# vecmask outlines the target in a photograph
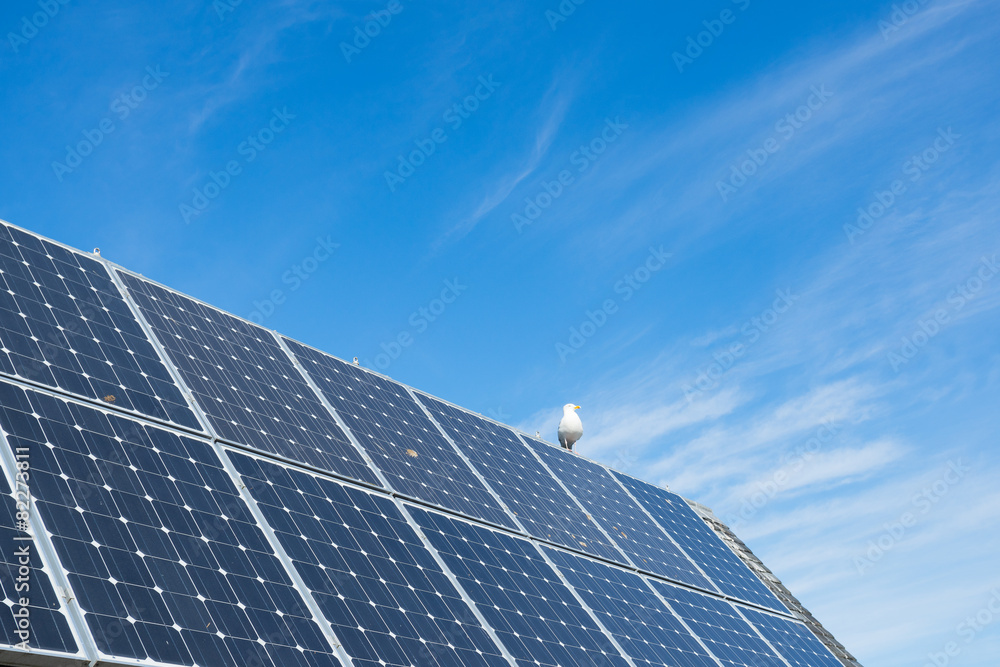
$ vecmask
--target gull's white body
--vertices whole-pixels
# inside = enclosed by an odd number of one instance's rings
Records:
[[[575,411],[581,407],[570,403],[565,405],[563,409],[563,416],[559,424],[557,433],[559,442],[564,449],[572,450],[573,445],[583,436],[583,428],[581,420]]]

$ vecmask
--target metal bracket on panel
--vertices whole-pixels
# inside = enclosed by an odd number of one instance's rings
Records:
[[[551,561],[541,545],[532,541],[532,543],[543,559],[555,573],[563,584],[570,592],[599,628],[605,635],[614,647],[621,655],[632,667],[637,667],[632,659],[607,628],[593,610],[586,603],[575,588],[570,583],[559,569],[555,563]]]
[[[113,282],[121,294],[123,299],[131,311],[165,367],[184,397],[193,413],[201,424],[205,433],[215,435],[207,416],[198,403],[193,393],[187,385],[180,371],[174,364],[167,350],[162,344],[131,295],[130,291],[121,279],[113,263],[103,258],[99,258],[111,276]]]
[[[453,449],[494,498],[524,535],[530,537],[530,535],[515,513],[507,505],[486,479],[466,456],[438,422],[427,407],[422,403],[414,390],[406,385],[402,385],[418,406],[422,409],[426,416],[437,429],[444,439],[451,444]]]
[[[379,480],[388,491],[395,492],[394,488],[366,450],[355,437],[347,425],[326,398],[307,370],[287,345],[280,334],[275,331],[271,331],[279,346],[289,359],[321,403],[344,433],[350,442],[360,454],[368,466],[372,469]]]
[[[706,652],[720,667],[725,667],[721,661],[710,649],[693,629],[673,608],[666,599],[662,597],[648,577],[640,574],[640,577],[654,595],[661,603],[679,622]]]
[[[625,563],[638,570],[638,567],[618,544],[602,526],[592,517],[590,513],[582,503],[570,490],[537,453],[534,449],[525,442],[521,434],[515,431],[515,434],[521,442],[524,447],[537,459],[540,464],[559,485],[597,529],[603,534],[610,544],[622,554]]]
[[[214,441],[219,457],[225,469],[239,488],[241,496],[274,551],[274,555],[278,558],[293,583],[293,587],[299,592],[311,615],[313,622],[317,625],[344,665],[353,667],[353,663],[333,629],[331,621],[327,619],[275,533],[247,488],[224,448]]]
[[[678,551],[692,563],[702,575],[715,589],[721,595],[726,595],[719,586],[683,548],[674,538],[655,518],[642,504],[613,473],[609,471],[608,474],[614,481],[624,492],[647,516],[652,523],[662,531],[662,532],[678,550]]]
[[[427,537],[420,526],[409,512],[407,506],[398,498],[393,498],[393,500],[407,522],[413,529],[442,571],[455,587],[460,596],[497,647],[503,657],[509,662],[512,667],[517,667],[517,662],[500,639],[493,628],[482,614],[459,580],[450,569],[440,554]]]
[[[29,488],[27,497],[29,538],[13,538],[35,544],[44,568],[48,571],[54,590],[63,599],[59,606],[67,619],[72,633],[85,658],[93,664],[101,657],[95,641],[84,618],[84,612],[79,606],[75,594],[51,541],[51,535],[48,531],[32,497]],[[18,462],[4,432],[0,429],[0,465],[4,470],[13,496],[16,501],[18,486]]]

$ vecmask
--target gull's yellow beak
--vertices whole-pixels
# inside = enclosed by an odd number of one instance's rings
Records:
[[[582,409],[580,408],[582,407],[578,405],[574,407],[574,410]]]

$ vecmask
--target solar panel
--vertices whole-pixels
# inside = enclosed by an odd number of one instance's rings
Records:
[[[507,664],[494,643],[392,500],[271,462],[233,453],[230,458],[297,568],[356,666],[429,664],[482,666]]]
[[[536,537],[613,560],[620,560],[623,556],[608,540],[523,443],[511,430],[418,392],[418,398],[450,438],[457,445],[530,534]]]
[[[0,537],[8,545],[0,555],[0,663],[36,667],[94,663],[139,667],[323,667],[342,664],[357,667],[670,666],[838,667],[836,659],[679,497],[295,342],[97,259],[0,223],[0,468],[7,486],[0,482]],[[31,531],[17,512],[15,482],[20,464],[30,467]],[[31,639],[19,648],[20,583],[30,573]],[[28,565],[17,560],[21,541],[32,547]]]
[[[616,476],[629,491],[677,542],[691,559],[701,567],[724,594],[785,613],[787,609],[756,575],[725,544],[680,496],[627,475],[614,472]]]
[[[177,367],[220,438],[292,459],[371,484],[379,484],[378,479],[280,347],[272,334],[262,328],[128,273],[119,271],[120,276],[173,363]]]
[[[0,613],[0,643],[13,647],[22,644],[24,650],[53,652],[69,657],[82,655],[52,584],[49,572],[43,568],[40,553],[31,541],[25,542],[26,533],[16,530],[20,522],[16,520],[17,506],[13,495],[3,495],[0,513],[0,544],[5,545],[0,555],[0,587],[3,597]],[[29,619],[30,627],[20,628],[21,619]],[[0,660],[4,657],[3,647],[0,647]],[[27,614],[22,610],[27,606]]]
[[[2,223],[0,231],[0,372],[158,419],[201,430],[197,420],[101,262]]]
[[[286,338],[286,343],[362,447],[381,470],[395,491],[512,529],[515,525],[500,504],[441,433],[405,388],[397,383]]]
[[[674,611],[708,647],[713,654],[722,664],[743,667],[785,667],[784,663],[767,644],[739,614],[732,604],[724,600],[681,588],[659,581],[652,581],[654,587],[661,596],[666,599]]]
[[[805,625],[791,620],[750,609],[743,609],[742,613],[751,623],[792,667],[841,667],[841,663],[831,653]]]
[[[711,590],[711,584],[697,569],[694,564],[643,511],[615,480],[605,468],[578,455],[531,438],[525,440],[544,462],[596,520],[607,531],[636,567],[681,582]]]
[[[529,541],[440,514],[414,507],[410,510],[413,517],[519,665],[570,666],[607,665],[625,667],[628,663]]]
[[[689,667],[716,667],[717,663],[650,589],[640,575],[551,548],[544,548],[547,554],[586,603],[599,617],[604,627],[608,629],[636,665],[683,665]]]
[[[99,651],[106,657],[180,664],[243,666],[255,660],[284,665],[330,665],[339,664],[232,482],[210,444],[103,410],[0,382],[0,422],[11,447],[25,447],[31,454],[31,487],[39,511]]]

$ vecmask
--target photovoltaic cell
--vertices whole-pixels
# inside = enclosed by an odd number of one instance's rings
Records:
[[[595,612],[606,629],[611,633],[636,665],[682,665],[686,667],[716,667],[717,664],[670,610],[666,608],[645,583],[640,575],[561,551],[545,547],[547,554],[591,610]]]
[[[785,667],[784,663],[759,636],[750,625],[739,616],[732,604],[724,600],[677,587],[655,580],[650,580],[662,597],[666,599],[677,615],[681,617],[702,640],[713,654],[725,665],[744,667]]]
[[[574,549],[588,552],[613,560],[621,560],[621,554],[602,533],[511,430],[418,392],[418,397],[445,431],[516,516],[530,534]]]
[[[723,593],[764,607],[787,613],[787,609],[767,587],[713,531],[680,496],[629,476],[615,472],[616,476],[657,521],[681,546],[685,551],[708,575]]]
[[[842,665],[809,629],[800,623],[749,609],[742,609],[743,614],[793,667],[842,667]]]
[[[604,666],[627,667],[627,663],[531,543],[526,540],[414,507],[410,511],[430,541],[520,666]]]
[[[253,664],[313,667],[339,664],[327,643],[209,443],[106,412],[0,382],[0,422],[11,448],[26,447],[30,453],[32,494],[100,652],[109,657],[190,665],[236,667]]]
[[[219,436],[225,440],[250,446],[372,484],[379,484],[378,479],[268,331],[179,294],[127,273],[118,271],[123,281]]]
[[[103,265],[81,253],[76,253],[5,224],[0,226],[0,372],[137,412],[200,430],[197,420]]]
[[[571,452],[557,448],[531,438],[524,439],[588,511],[611,535],[620,548],[626,552],[637,567],[680,582],[711,590],[711,585],[692,563],[628,495],[605,468]]]
[[[47,571],[43,567],[38,549],[34,543],[14,539],[26,535],[17,529],[16,512],[16,503],[12,495],[3,495],[0,525],[0,542],[3,546],[0,555],[0,588],[3,598],[0,608],[0,643],[12,646],[22,643],[23,638],[14,633],[18,628],[18,619],[14,615],[22,598],[27,598],[30,623],[30,636],[26,645],[34,650],[42,649],[74,655],[78,654],[78,646],[73,636],[67,619],[60,610],[60,605]],[[19,552],[28,543],[29,561],[29,572],[22,574]]]
[[[319,477],[242,454],[231,453],[232,461],[320,606],[356,667],[426,665],[478,667],[508,665],[498,649],[393,501]]]
[[[332,406],[396,491],[455,511],[511,528],[516,526],[490,492],[401,385],[286,338],[287,344]]]

